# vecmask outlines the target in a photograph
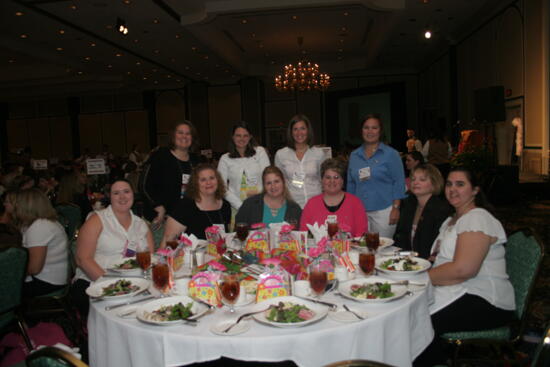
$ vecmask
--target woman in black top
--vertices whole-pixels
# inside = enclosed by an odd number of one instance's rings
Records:
[[[205,228],[216,225],[223,226],[227,233],[231,217],[231,208],[229,203],[224,199],[225,189],[222,178],[216,169],[211,164],[199,164],[193,171],[190,182],[187,188],[186,197],[178,201],[168,213],[163,241],[160,246],[164,248],[166,241],[175,239],[182,231],[188,234],[192,234],[201,239],[205,239]]]
[[[192,153],[198,145],[198,136],[195,128],[190,121],[185,120],[176,123],[172,131],[172,146],[169,148],[161,148],[154,152],[150,159],[150,165],[145,168],[144,190],[143,194],[145,197],[145,208],[144,213],[147,219],[152,221],[156,224],[160,224],[164,219],[166,213],[169,212],[178,200],[183,198],[190,178],[193,167],[198,164],[198,156]]]
[[[440,226],[451,213],[453,211],[447,201],[439,196],[444,184],[442,176],[438,169],[434,165],[428,164],[422,164],[412,169],[411,174],[411,186],[410,190],[412,194],[402,201],[401,214],[397,226],[396,232],[394,236],[395,246],[401,247],[405,250],[412,250],[418,252],[420,257],[427,259],[430,257],[430,250],[434,241],[438,235]]]

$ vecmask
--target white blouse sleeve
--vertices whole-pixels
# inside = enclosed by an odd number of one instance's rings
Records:
[[[497,238],[496,243],[504,243],[506,240],[506,235],[501,223],[485,209],[476,208],[466,214],[457,221],[456,227],[457,235],[466,232],[481,232],[488,236]]]

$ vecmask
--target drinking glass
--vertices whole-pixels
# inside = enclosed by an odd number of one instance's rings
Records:
[[[170,241],[166,241],[166,245],[169,247],[173,250],[175,250],[178,246],[179,245],[177,240],[172,240]]]
[[[220,286],[221,290],[221,295],[223,299],[224,303],[230,306],[230,312],[233,313],[234,311],[234,305],[239,297],[240,289],[240,284],[238,279],[236,275],[231,274],[227,274],[223,276],[222,281]]]
[[[359,265],[361,269],[364,273],[366,275],[370,275],[373,273],[375,266],[375,251],[371,249],[367,248],[365,248],[360,250],[359,257]]]
[[[248,236],[249,232],[249,227],[248,223],[240,222],[235,224],[235,230],[237,239],[240,241],[241,248],[243,246]]]
[[[147,272],[151,265],[151,253],[149,249],[145,244],[145,246],[141,245],[143,246],[138,246],[136,254],[136,260],[138,264],[142,271],[142,275],[146,280],[147,278]]]
[[[169,265],[166,263],[158,263],[152,266],[152,277],[154,286],[160,293],[162,298],[168,291],[169,284],[170,278],[170,274]]]
[[[310,286],[314,293],[317,298],[321,297],[324,294],[328,280],[327,272],[323,270],[319,264],[313,263],[315,264],[310,265],[309,270],[309,278]]]
[[[329,238],[332,239],[338,233],[339,229],[339,227],[337,221],[327,221],[327,230]]]
[[[379,232],[369,232],[367,233],[366,234],[366,244],[369,249],[376,251],[380,244]]]

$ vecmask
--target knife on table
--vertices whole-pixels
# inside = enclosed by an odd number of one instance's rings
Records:
[[[337,305],[333,303],[328,302],[310,298],[306,297],[298,296],[299,295],[295,295],[293,296],[304,300],[310,301],[314,303],[322,304],[331,308],[332,309],[336,309],[337,307]]]
[[[106,305],[105,310],[110,310],[114,309],[128,305],[130,305],[142,302],[148,300],[154,299],[155,297],[151,295],[152,296],[150,296],[136,300],[134,300],[118,304],[107,306]]]

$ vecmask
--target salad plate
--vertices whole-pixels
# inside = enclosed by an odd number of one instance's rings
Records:
[[[293,328],[306,326],[319,321],[326,317],[328,313],[328,307],[295,297],[291,296],[283,296],[269,299],[257,305],[258,310],[266,309],[270,306],[273,306],[267,311],[253,315],[254,319],[259,322],[268,325],[281,328]],[[283,304],[282,310],[283,312],[282,316],[289,321],[285,322],[278,321],[277,317],[273,317],[278,311],[277,306]]]
[[[127,275],[141,275],[142,271],[137,262],[135,258],[129,258],[121,260],[107,268],[108,271],[121,274],[122,276]]]
[[[169,297],[158,299],[140,306],[136,312],[136,318],[142,322],[155,325],[166,326],[178,325],[183,323],[185,319],[194,319],[199,317],[210,310],[203,304],[195,301],[191,298],[187,296],[177,296],[175,297]]]
[[[431,267],[431,263],[427,260],[422,258],[417,257],[405,256],[390,256],[386,257],[380,257],[376,259],[375,266],[376,269],[382,272],[390,274],[411,275],[421,273],[427,270]]]
[[[384,237],[380,237],[379,240],[380,244],[377,250],[379,250],[393,245],[394,244],[394,240],[390,238]],[[366,243],[364,246],[360,244],[363,237],[355,237],[351,240],[359,244],[352,245],[352,247],[361,248],[366,247]]]
[[[148,288],[150,281],[142,278],[111,278],[108,280],[102,280],[91,284],[86,290],[87,295],[93,298],[100,298],[104,300],[119,300],[124,298],[131,297],[136,294],[142,292]]]
[[[340,283],[338,290],[340,294],[344,297],[355,301],[369,303],[383,303],[392,301],[403,297],[407,292],[407,287],[404,285],[389,285],[391,281],[383,278],[375,277],[356,279]]]

